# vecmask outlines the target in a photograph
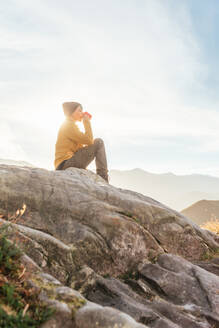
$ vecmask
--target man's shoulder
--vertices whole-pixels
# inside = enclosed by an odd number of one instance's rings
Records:
[[[61,125],[61,128],[68,128],[77,127],[74,121],[68,120],[66,118],[66,121],[65,119]]]
[[[72,133],[77,133],[78,127],[75,123],[75,122],[69,120],[65,120],[61,125],[59,129],[59,136],[60,134],[62,135],[66,135],[66,136],[70,134],[72,135]]]

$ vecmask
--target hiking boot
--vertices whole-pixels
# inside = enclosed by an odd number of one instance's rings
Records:
[[[97,170],[96,174],[97,174],[103,178],[108,184],[109,182],[109,177],[107,172],[103,172],[101,169],[101,171]]]

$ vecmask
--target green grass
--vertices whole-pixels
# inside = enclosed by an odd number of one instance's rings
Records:
[[[17,272],[19,266],[18,262],[20,257],[22,253],[14,244],[6,239],[5,233],[1,233],[1,230],[0,232],[0,272],[6,275],[8,275],[8,274],[12,275]]]
[[[132,271],[130,270],[119,276],[117,277],[120,279],[124,281],[125,282],[131,280],[137,280],[139,279],[139,275],[138,272]]]
[[[34,313],[30,314],[32,315],[30,316],[26,314],[23,317],[23,310],[17,311],[16,315],[11,315],[4,311],[0,305],[0,327],[3,328],[32,328],[36,328],[38,327],[50,317],[52,313],[52,309],[43,309],[43,308],[40,310],[36,309]]]
[[[7,233],[6,229],[0,226],[0,328],[36,328],[52,316],[53,310],[38,302],[38,294],[32,290],[25,287],[25,275],[23,275],[22,280],[18,279],[25,267],[21,264],[20,259],[22,252],[11,242],[7,240]]]

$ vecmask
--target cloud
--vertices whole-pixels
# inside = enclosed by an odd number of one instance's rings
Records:
[[[0,125],[0,141],[1,139],[0,146],[0,158],[3,159],[12,159],[16,160],[29,161],[30,159],[19,143],[18,144],[15,138],[14,139],[14,134],[12,130],[9,125],[1,122]]]
[[[4,2],[1,18],[1,48],[0,65],[1,71],[0,84],[3,95],[0,106],[0,121],[13,122],[16,118],[17,128],[4,132],[10,142],[8,149],[20,154],[25,147],[23,155],[35,160],[37,150],[40,159],[46,166],[50,164],[58,128],[63,118],[61,103],[67,99],[79,100],[87,111],[92,112],[94,133],[96,137],[101,136],[111,148],[110,154],[112,164],[120,154],[115,150],[119,142],[122,149],[128,143],[131,152],[135,153],[136,162],[141,160],[135,149],[139,146],[153,146],[157,149],[184,138],[186,149],[189,137],[193,148],[197,153],[202,149],[209,152],[216,150],[217,144],[214,140],[219,139],[218,125],[219,119],[217,111],[205,96],[205,80],[208,75],[208,69],[202,55],[203,50],[193,26],[192,18],[185,1],[176,2],[159,0],[110,2],[83,0],[79,2],[66,1],[43,1],[31,2],[27,0],[14,0],[13,4]],[[130,158],[130,164],[135,162]],[[38,145],[42,142],[42,149]],[[122,156],[119,161],[124,162]]]

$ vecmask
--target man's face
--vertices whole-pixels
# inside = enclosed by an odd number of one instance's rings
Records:
[[[81,107],[82,106],[78,106],[71,116],[71,118],[75,121],[81,121],[83,117],[83,111]]]

